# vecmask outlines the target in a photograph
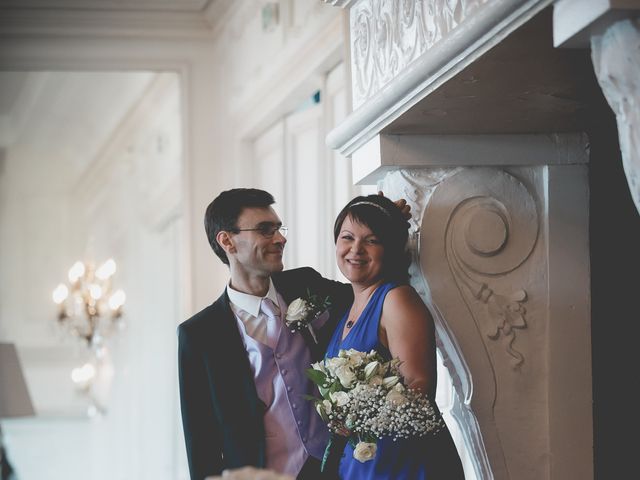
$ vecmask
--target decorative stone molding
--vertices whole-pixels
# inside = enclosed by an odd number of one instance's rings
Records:
[[[439,384],[438,400],[443,396],[449,400],[446,405],[438,403],[454,436],[458,432],[472,460],[465,464],[465,470],[472,469],[476,479],[494,479],[478,421],[470,405],[473,389],[471,372],[462,354],[460,347],[443,314],[433,300],[429,286],[423,274],[420,260],[421,228],[426,207],[429,203],[435,190],[450,178],[456,175],[461,169],[449,167],[447,168],[412,169],[396,170],[387,174],[379,184],[386,195],[392,198],[404,198],[411,208],[412,216],[410,223],[409,249],[412,259],[409,272],[411,283],[433,314],[437,333],[436,339],[442,365],[451,379],[451,391],[442,395],[443,383]]]
[[[551,164],[564,165],[584,163],[588,162],[588,140],[585,134],[496,135],[378,135],[352,155],[352,174],[354,182],[361,184],[373,184],[383,179],[387,173],[399,169],[412,169],[426,165],[434,167],[537,165]]]
[[[525,328],[522,303],[525,297],[521,292],[531,279],[526,269],[518,270],[531,254],[537,242],[539,221],[535,202],[527,187],[517,178],[502,169],[484,168],[460,169],[435,190],[425,210],[421,228],[420,262],[425,279],[430,286],[452,335],[462,347],[467,368],[456,373],[456,377],[470,376],[453,386],[466,389],[456,392],[467,403],[457,406],[464,414],[466,433],[465,444],[474,452],[487,450],[492,472],[499,478],[509,478],[509,444],[513,439],[511,429],[501,429],[500,413],[495,408],[504,401],[501,396],[522,381],[520,367],[525,357],[524,351],[531,351],[531,338],[524,338],[514,347],[516,327]],[[463,316],[460,307],[451,308],[451,302],[462,302],[465,306]],[[481,428],[484,443],[477,444],[481,433],[474,428]],[[488,468],[478,461],[476,468]],[[462,352],[448,355],[462,357]],[[477,416],[478,420],[468,423]]]
[[[475,61],[550,4],[552,0],[487,0],[442,2],[422,0],[418,2],[404,1],[360,0],[350,9],[351,35],[352,89],[354,93],[354,112],[327,136],[327,144],[344,155],[350,155],[408,110],[465,67]],[[436,11],[441,17],[434,17]]]
[[[441,1],[433,0],[417,2],[413,0],[376,0],[374,1],[360,1],[353,6],[350,13],[351,31],[351,56],[353,76],[353,98],[354,108],[358,107],[386,85],[418,57],[443,38],[450,34],[479,8],[490,0],[467,0]]]
[[[591,36],[592,58],[596,75],[605,96],[616,116],[623,165],[632,197],[637,209],[640,213],[640,20],[626,19],[609,26],[603,34]]]
[[[412,285],[432,312],[436,328],[436,341],[442,364],[451,380],[451,392],[441,392],[441,388],[446,388],[441,381],[438,386],[438,400],[444,396],[448,401],[446,405],[438,403],[454,436],[460,436],[473,461],[465,466],[465,470],[472,469],[476,479],[493,479],[493,475],[478,422],[470,404],[473,388],[471,373],[453,333],[447,323],[443,314],[433,300],[420,263],[421,228],[426,207],[435,191],[442,184],[462,170],[458,168],[430,168],[428,169],[398,170],[388,173],[379,185],[389,198],[404,198],[411,208],[412,216],[410,221],[409,250],[412,260],[409,270]]]
[[[474,469],[475,478],[518,478],[509,476],[509,462],[505,459],[510,452],[502,446],[510,442],[513,431],[503,435],[500,431],[500,413],[494,409],[503,401],[501,391],[508,391],[514,384],[530,382],[520,377],[526,351],[531,351],[532,340],[525,338],[516,342],[516,331],[527,331],[524,303],[528,299],[524,288],[530,280],[529,268],[519,270],[530,257],[537,244],[540,220],[536,200],[525,184],[507,171],[485,167],[475,168],[435,168],[400,170],[389,173],[380,184],[387,195],[396,198],[405,198],[413,211],[410,247],[414,261],[410,270],[412,284],[433,312],[436,323],[438,349],[452,382],[452,402],[448,409],[468,453],[474,457],[468,468]],[[464,304],[470,324],[449,307],[450,302]],[[538,278],[535,290],[542,288]],[[534,394],[542,399],[542,390]],[[529,368],[538,369],[535,361]]]
[[[471,136],[390,138],[386,149],[384,135],[381,144],[382,163],[402,165],[387,171],[377,185],[391,198],[405,198],[412,209],[410,248],[414,260],[410,268],[411,282],[435,316],[438,352],[450,379],[439,383],[439,395],[447,400],[441,407],[464,458],[466,478],[532,480],[593,478],[591,456],[592,440],[588,427],[591,416],[588,304],[580,301],[588,294],[588,273],[583,266],[588,259],[586,170],[588,139],[583,135],[493,136]],[[465,152],[472,151],[474,162],[464,167]],[[501,166],[491,166],[492,153]],[[543,461],[544,453],[552,450],[555,454]],[[566,393],[580,391],[579,400]],[[561,219],[574,218],[568,225]],[[581,434],[576,438],[576,424]]]
[[[344,8],[346,8],[357,1],[358,0],[322,0],[324,3],[333,6]]]
[[[538,237],[539,223],[535,202],[525,186],[514,177],[505,172],[483,169],[455,176],[448,188],[461,193],[467,197],[455,206],[447,224],[445,235],[446,258],[454,279],[476,322],[476,326],[485,338],[496,342],[502,338],[506,339],[505,350],[510,355],[514,368],[524,363],[524,355],[513,346],[517,330],[526,328],[524,303],[527,297],[526,290],[514,285],[515,290],[508,294],[496,292],[495,278],[505,276],[521,265],[530,255]],[[484,305],[484,316],[476,315],[470,296]]]
[[[604,2],[596,0],[557,0],[554,5],[553,22],[554,45],[558,47],[581,48],[591,48],[592,61],[598,82],[608,102],[616,116],[620,146],[624,169],[635,206],[640,212],[640,134],[637,129],[640,124],[640,83],[638,79],[640,72],[640,1],[610,0]]]
[[[433,102],[440,113],[477,114],[472,104],[460,100],[465,93],[483,95],[489,90],[454,88],[473,78],[458,74],[483,67],[492,72],[492,60],[503,67],[507,79],[510,54],[523,57],[537,51],[539,61],[551,60],[538,86],[553,90],[560,85],[572,85],[584,66],[589,71],[588,57],[575,55],[566,62],[551,49],[527,47],[547,45],[550,29],[552,1],[503,1],[469,2],[473,15],[458,14],[424,32],[419,15],[430,2],[393,2],[361,0],[350,7],[352,84],[356,96],[355,111],[327,137],[327,144],[353,159],[353,178],[364,185],[376,182],[388,196],[406,198],[413,210],[411,282],[434,314],[440,358],[449,376],[444,413],[463,457],[467,479],[578,480],[593,478],[593,461],[588,226],[588,139],[583,135],[547,134],[563,111],[549,108],[548,122],[525,124],[520,131],[498,123],[488,129],[478,123],[466,129],[451,122],[447,130],[421,116]],[[515,103],[504,104],[505,118],[525,118],[530,112]],[[503,135],[530,131],[539,135]],[[583,130],[556,127],[558,132]],[[446,6],[455,9],[461,2],[453,1]],[[563,68],[575,61],[576,71]],[[514,75],[515,82],[529,77]],[[553,83],[563,71],[566,76]]]
[[[555,47],[582,48],[588,48],[592,34],[599,35],[610,25],[625,18],[637,17],[640,13],[640,2],[633,0],[555,0],[553,8],[553,38]]]

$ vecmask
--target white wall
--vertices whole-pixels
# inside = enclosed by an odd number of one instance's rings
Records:
[[[184,470],[183,446],[177,426],[177,388],[175,327],[183,309],[182,265],[184,258],[182,231],[182,164],[181,111],[179,79],[175,73],[156,74],[138,102],[115,130],[87,171],[78,176],[79,181],[65,190],[53,182],[47,194],[34,195],[29,168],[35,168],[33,159],[20,157],[20,164],[10,155],[3,181],[3,208],[0,223],[3,231],[2,272],[3,338],[17,343],[38,417],[3,422],[10,458],[20,478],[83,478],[102,479],[125,478],[178,478]],[[74,259],[102,261],[112,256],[119,264],[113,283],[127,292],[128,300],[124,307],[126,328],[109,341],[112,376],[96,386],[99,400],[106,405],[107,415],[91,420],[86,415],[88,402],[74,390],[68,373],[87,356],[85,347],[55,328],[56,309],[49,294],[56,284],[65,280],[67,270]]]
[[[187,476],[177,398],[175,327],[179,322],[215,299],[227,281],[227,271],[208,247],[201,219],[207,205],[222,189],[250,185],[255,140],[279,121],[284,121],[312,94],[321,89],[321,109],[312,135],[317,149],[314,167],[324,172],[312,203],[300,203],[303,192],[277,200],[297,206],[293,216],[282,219],[295,231],[303,206],[313,212],[323,202],[322,219],[331,223],[338,209],[353,195],[347,159],[337,157],[323,143],[324,134],[346,115],[348,98],[343,71],[335,68],[343,58],[343,21],[341,9],[305,0],[281,2],[279,22],[266,32],[261,25],[261,1],[234,2],[210,38],[98,36],[83,31],[79,39],[62,35],[15,37],[0,45],[0,69],[174,70],[181,89],[161,97],[152,91],[126,126],[121,125],[97,156],[93,172],[85,175],[72,194],[54,193],[30,207],[45,217],[18,235],[15,228],[28,213],[23,202],[16,201],[3,213],[0,232],[7,254],[2,263],[3,282],[12,282],[12,272],[28,267],[27,280],[43,270],[34,258],[49,259],[50,267],[42,278],[42,291],[16,289],[13,303],[0,325],[2,339],[17,342],[27,370],[27,378],[37,406],[45,404],[52,410],[40,418],[2,422],[12,460],[21,479],[183,478]],[[45,329],[55,314],[50,298],[51,289],[63,278],[71,261],[84,252],[117,258],[120,269],[115,278],[128,294],[126,313],[127,328],[112,345],[114,375],[108,399],[109,414],[94,423],[83,418],[83,404],[68,389],[68,371],[75,361]],[[298,249],[301,261],[313,264],[330,276],[335,275],[332,244],[317,238],[314,249]],[[22,308],[29,299],[35,299],[39,310],[29,325],[19,325],[13,310]],[[39,231],[47,232],[48,247],[40,254],[22,240]],[[304,142],[291,158],[297,161],[304,153]],[[0,190],[4,209],[6,189]],[[53,415],[53,410],[67,412],[63,415]],[[46,395],[55,389],[55,399]]]

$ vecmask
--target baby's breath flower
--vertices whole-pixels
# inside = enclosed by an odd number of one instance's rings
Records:
[[[351,350],[340,350],[338,357],[325,359],[323,371],[318,364],[314,364],[313,369],[321,371],[325,374],[322,381],[311,378],[319,384],[322,398],[316,401],[316,408],[332,432],[341,434],[350,433],[351,440],[359,444],[374,444],[377,439],[388,437],[393,439],[418,437],[439,431],[444,425],[443,419],[428,397],[415,390],[407,389],[398,369],[401,363],[398,359],[387,361],[374,350],[367,353]]]

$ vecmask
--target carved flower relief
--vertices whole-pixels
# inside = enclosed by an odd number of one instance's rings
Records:
[[[353,44],[353,48],[356,58],[363,58],[367,56],[369,50],[370,40],[370,18],[366,11],[363,11],[358,14],[352,27],[352,31],[354,39]]]
[[[418,57],[448,34],[488,0],[373,0],[366,2],[359,2],[351,9],[352,53],[352,62],[355,70],[354,93],[355,107],[359,106],[365,100],[381,89]]]
[[[416,3],[414,0],[403,0],[400,7],[400,20],[401,28],[407,29],[411,27],[415,21],[415,17]]]
[[[393,21],[389,11],[377,16],[375,32],[376,38],[376,53],[373,57],[377,67],[380,79],[382,83],[380,87],[391,81],[398,71],[398,53],[396,49],[396,45],[393,39]]]
[[[396,30],[400,52],[400,59],[398,63],[401,63],[400,68],[410,63],[422,53],[426,49],[425,36],[425,27],[422,20],[422,15],[419,10],[422,10],[422,4],[418,2],[404,1],[400,8],[398,24]]]
[[[522,329],[527,327],[525,317],[526,309],[522,304],[527,298],[525,290],[519,290],[507,296],[494,293],[487,299],[487,304],[489,315],[495,322],[490,328],[487,334],[490,339],[497,339],[501,331],[507,336],[512,334],[512,329]]]
[[[376,82],[375,75],[371,58],[372,54],[371,49],[371,41],[373,33],[373,29],[371,25],[372,17],[370,12],[364,9],[357,14],[351,27],[353,35],[352,50],[352,59],[354,66],[355,78],[354,92],[355,96],[354,100],[357,106],[365,99],[371,97],[373,86]]]
[[[441,33],[438,27],[437,16],[435,6],[433,1],[429,1],[426,6],[421,9],[421,22],[424,26],[424,42],[422,48],[423,51],[441,39]]]
[[[529,258],[536,244],[539,224],[535,201],[525,185],[506,172],[495,169],[462,170],[453,177],[448,187],[463,192],[467,197],[456,205],[445,233],[447,257],[455,281],[461,288],[464,299],[469,293],[485,305],[485,315],[475,308],[471,308],[476,324],[487,338],[496,341],[502,338],[506,341],[504,348],[511,357],[515,368],[523,363],[524,357],[513,345],[516,338],[516,329],[527,329],[526,309],[522,304],[528,300],[525,289],[518,289],[514,293],[498,292],[492,279],[509,276],[512,283],[519,277],[512,273]]]

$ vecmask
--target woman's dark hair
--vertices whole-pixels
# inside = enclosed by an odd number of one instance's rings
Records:
[[[237,227],[237,221],[244,208],[265,208],[275,203],[273,196],[267,192],[262,190],[250,188],[237,188],[222,192],[210,203],[206,210],[204,221],[205,229],[209,243],[217,256],[227,265],[230,265],[225,251],[218,243],[216,239],[217,234],[221,231],[234,231]]]
[[[406,249],[409,224],[398,207],[389,199],[380,195],[369,195],[367,196],[359,196],[350,201],[337,216],[334,226],[334,241],[336,243],[344,221],[348,216],[354,221],[368,227],[378,238],[383,246],[384,250],[382,273],[384,279],[398,283],[408,283],[409,278],[408,269],[410,262],[410,257]]]

